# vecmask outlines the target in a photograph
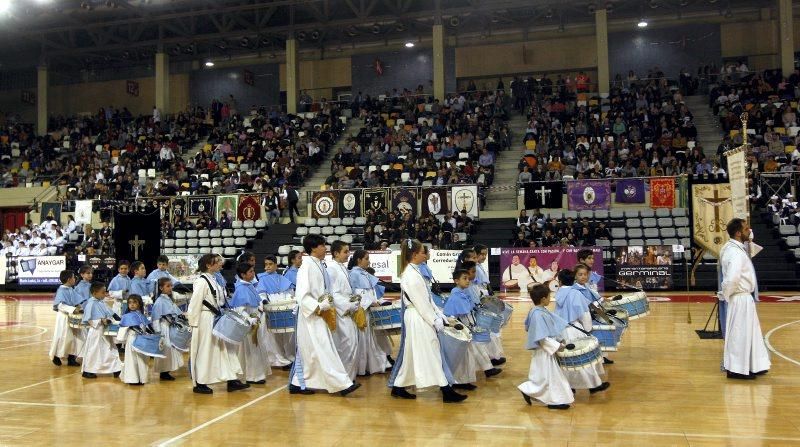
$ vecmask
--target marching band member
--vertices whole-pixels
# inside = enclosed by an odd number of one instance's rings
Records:
[[[478,259],[477,252],[473,251],[467,255],[462,263],[462,268],[468,272],[470,277],[470,282],[468,289],[476,306],[479,305],[484,295],[484,290],[488,291],[488,282],[482,287],[477,281],[478,268],[477,259]],[[497,366],[504,364],[506,361],[502,344],[501,333],[490,332],[490,343],[481,344],[481,349],[485,351],[490,358],[492,365]]]
[[[237,280],[235,284],[235,291],[229,306],[249,321],[253,329],[245,338],[239,346],[238,354],[240,362],[244,371],[244,375],[247,382],[253,384],[265,384],[266,376],[271,374],[270,368],[266,354],[263,349],[259,346],[257,336],[260,324],[264,323],[262,318],[263,310],[262,300],[252,282],[255,277],[255,273],[252,265],[242,262],[237,265]]]
[[[283,272],[283,276],[285,276],[288,280],[292,282],[294,288],[296,288],[297,282],[297,275],[299,267],[302,265],[302,261],[303,257],[302,253],[296,250],[291,250],[288,256],[289,263],[289,267]]]
[[[569,326],[563,330],[562,335],[567,343],[583,337],[592,330],[592,320],[587,301],[579,289],[573,286],[576,281],[581,284],[585,284],[588,279],[589,269],[584,265],[578,264],[573,272],[564,268],[559,272],[558,277],[561,286],[556,294],[556,301],[555,314],[568,322]],[[593,367],[572,371],[563,371],[573,389],[589,389],[592,394],[603,391],[611,385],[601,380],[600,376],[605,374],[603,365],[598,363]]]
[[[160,255],[157,259],[157,268],[153,270],[149,274],[146,279],[152,284],[156,284],[157,280],[163,277],[166,277],[170,279],[174,288],[182,284],[178,279],[177,279],[168,271],[169,259],[166,255]]]
[[[492,295],[490,284],[490,279],[488,274],[483,267],[483,264],[486,260],[488,256],[488,247],[481,244],[475,244],[474,249],[476,254],[475,258],[476,268],[476,276],[473,282],[480,288],[481,296]]]
[[[561,341],[562,333],[568,326],[568,322],[560,317],[549,312],[546,307],[550,301],[549,295],[550,291],[548,286],[541,284],[529,284],[529,294],[534,304],[525,321],[525,326],[527,333],[526,349],[533,351],[527,381],[519,385],[518,388],[527,404],[531,406],[531,398],[536,399],[547,405],[551,409],[568,409],[574,398],[569,382],[554,356],[557,351],[563,349],[565,345]]]
[[[140,295],[145,305],[152,304],[152,300],[155,290],[154,280],[147,279],[148,277],[144,263],[140,261],[135,261],[130,265],[130,269],[133,271],[134,275],[130,285],[130,293]]]
[[[351,301],[353,290],[350,284],[349,277],[345,264],[350,256],[349,245],[337,239],[331,246],[331,251],[333,258],[333,262],[325,267],[330,279],[330,292],[334,299],[334,306],[337,312],[337,325],[333,337],[342,362],[351,379],[355,380],[358,373],[359,343],[359,331],[352,317],[361,303]]]
[[[86,303],[82,321],[89,326],[82,352],[82,378],[96,379],[97,374],[105,374],[112,373],[115,377],[119,376],[122,366],[117,348],[105,334],[106,328],[112,323],[113,312],[104,302],[106,295],[106,288],[104,284],[95,281],[90,287],[91,298]]]
[[[349,263],[349,279],[354,293],[361,296],[360,305],[366,314],[366,328],[358,330],[359,355],[357,369],[359,375],[369,375],[375,373],[382,373],[392,366],[389,361],[391,350],[387,352],[383,346],[390,344],[388,335],[378,334],[372,329],[369,313],[369,308],[381,305],[378,301],[383,294],[382,286],[378,284],[378,278],[368,273],[365,269],[369,267],[369,252],[359,249],[354,252]],[[379,343],[378,338],[384,339]],[[381,296],[377,296],[379,291]]]
[[[392,389],[391,396],[407,399],[415,399],[416,395],[410,393],[404,388],[411,386],[421,389],[434,386],[439,386],[442,393],[443,402],[447,403],[464,401],[467,396],[456,393],[449,383],[443,368],[441,349],[437,333],[443,329],[445,317],[434,304],[431,297],[431,290],[420,270],[420,265],[427,260],[425,248],[419,241],[408,239],[402,244],[401,251],[401,297],[403,305],[403,323],[400,350],[389,380],[389,385]]]
[[[81,350],[85,338],[83,329],[77,328],[70,328],[68,325],[69,315],[80,314],[84,301],[73,289],[76,282],[75,274],[71,271],[65,270],[60,273],[59,278],[62,284],[58,289],[55,295],[53,308],[57,313],[49,355],[55,365],[62,366],[61,357],[67,357],[67,366],[81,366],[77,361],[77,357]]]
[[[238,382],[237,377],[242,371],[235,349],[212,333],[216,315],[221,315],[221,309],[225,304],[225,292],[215,279],[213,275],[221,269],[222,263],[219,257],[213,254],[207,254],[202,256],[198,262],[199,277],[194,281],[192,296],[189,305],[188,317],[190,325],[193,329],[190,353],[191,376],[194,384],[193,392],[200,394],[212,394],[213,390],[207,384],[227,381],[227,390],[230,392],[249,388],[248,384]]]
[[[79,271],[79,275],[81,279],[77,284],[74,289],[75,293],[76,293],[80,296],[82,301],[89,301],[92,297],[90,290],[92,284],[93,276],[93,269],[90,264],[85,264],[80,267]]]
[[[272,333],[267,327],[265,321],[259,328],[259,342],[267,357],[271,366],[281,368],[289,371],[295,356],[296,346],[294,333]],[[266,295],[268,302],[273,303],[293,300],[293,283],[288,279],[277,272],[277,258],[273,255],[267,255],[264,259],[265,272],[259,275],[256,287],[257,292]]]
[[[123,260],[118,262],[118,273],[110,282],[108,288],[109,294],[115,301],[112,307],[113,311],[118,314],[124,314],[123,302],[125,302],[130,291],[131,279],[128,275],[130,265],[128,261]]]
[[[330,310],[332,306],[331,299],[327,296],[331,281],[322,263],[326,254],[325,240],[321,235],[313,234],[305,237],[303,241],[304,251],[310,255],[302,264],[298,270],[297,279],[296,299],[300,307],[297,317],[297,355],[290,375],[289,394],[314,394],[313,389],[321,389],[331,393],[338,392],[344,397],[359,388],[360,384],[351,380],[338,354],[331,331],[320,313]]]
[[[158,287],[159,295],[154,304],[151,315],[151,321],[155,332],[164,336],[165,345],[164,354],[165,358],[155,358],[153,367],[160,374],[160,380],[169,381],[173,381],[176,379],[169,373],[181,368],[184,364],[183,353],[171,345],[169,328],[172,321],[185,315],[174,302],[172,298],[172,283],[169,278],[163,277],[158,279]]]
[[[593,271],[594,261],[594,255],[592,249],[582,249],[577,252],[578,265],[586,266],[589,271],[588,279],[584,285],[574,285],[583,295],[587,300],[589,304],[593,304],[600,307],[605,299],[599,294],[598,283],[602,280],[602,276]],[[614,364],[614,361],[603,355],[603,364]]]
[[[151,331],[150,322],[143,313],[143,309],[144,305],[142,299],[139,295],[133,294],[127,298],[127,309],[126,313],[122,315],[117,336],[117,341],[125,344],[125,360],[120,377],[123,383],[140,386],[147,383],[149,374],[148,359],[146,355],[140,353],[133,349],[133,343],[138,334]]]

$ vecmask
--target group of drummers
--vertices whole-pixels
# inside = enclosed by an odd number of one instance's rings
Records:
[[[417,240],[404,240],[400,255],[400,299],[394,302],[383,299],[386,288],[371,270],[368,251],[351,251],[347,242],[335,241],[330,247],[331,261],[325,261],[328,250],[324,237],[313,234],[303,239],[304,254],[296,251],[289,254],[290,265],[280,274],[275,256],[266,256],[263,273],[255,275],[255,256],[244,252],[237,260],[235,284],[231,295],[221,272],[224,260],[217,254],[204,254],[198,261],[198,275],[191,285],[183,284],[167,272],[168,258],[159,256],[156,269],[148,275],[143,263],[119,261],[119,274],[107,285],[92,281],[92,267],[80,268],[80,282],[71,270],[62,272],[53,307],[57,314],[49,357],[58,366],[65,357],[69,366],[80,366],[85,379],[94,379],[99,374],[112,374],[128,384],[141,386],[149,381],[149,357],[161,380],[175,380],[173,373],[184,366],[184,354],[189,352],[189,372],[195,393],[212,394],[211,384],[225,382],[229,392],[264,383],[274,367],[289,371],[290,394],[338,393],[344,396],[361,387],[356,377],[387,373],[392,397],[407,399],[417,398],[409,389],[440,388],[443,402],[461,402],[468,396],[459,391],[476,389],[479,372],[488,379],[501,373],[505,361],[501,333],[514,309],[493,294],[484,264],[489,249],[481,244],[462,252],[452,276],[455,286],[449,295],[443,294],[428,265],[428,248]],[[580,251],[576,268],[558,272],[555,313],[547,311],[553,284],[529,284],[528,291],[535,305],[526,318],[527,348],[534,351],[528,381],[518,386],[527,403],[534,398],[553,408],[568,408],[576,388],[596,393],[610,386],[599,377],[604,374],[602,351],[616,351],[629,320],[646,315],[649,310],[643,293],[604,301],[597,292],[598,275],[590,271],[592,251]],[[393,335],[399,335],[397,358],[393,359]]]

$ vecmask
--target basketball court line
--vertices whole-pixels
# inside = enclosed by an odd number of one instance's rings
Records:
[[[40,341],[28,343],[17,345],[12,346],[0,347],[0,350],[14,349],[20,347],[27,346],[44,343],[52,341],[50,340],[40,340]]]
[[[774,328],[767,333],[765,337],[765,343],[768,349],[780,357],[800,367],[800,362],[785,355],[780,352],[772,346],[770,342],[770,338],[773,333],[790,325],[800,323],[800,320],[796,320],[781,325]]]
[[[49,383],[53,382],[53,381],[57,380],[76,375],[82,373],[79,371],[77,372],[58,377],[49,379],[29,385],[13,389],[0,392],[0,396],[14,392],[34,387],[42,384]]]
[[[62,408],[90,408],[95,409],[108,408],[110,405],[93,405],[71,404],[44,403],[31,402],[17,401],[4,401],[0,400],[0,405],[8,405],[31,406],[53,407]]]
[[[282,386],[266,394],[256,398],[219,416],[210,420],[176,436],[165,441],[154,444],[158,447],[162,447],[170,445],[204,428],[222,420],[271,396],[281,391],[286,390],[287,386]]]
[[[755,440],[778,441],[790,441],[795,442],[800,441],[800,438],[764,436],[756,436],[725,434],[695,433],[687,432],[660,432],[640,431],[618,430],[610,430],[596,429],[589,427],[584,428],[580,427],[572,427],[573,430],[584,431],[590,431],[594,433],[615,434],[619,435],[642,436],[681,437],[691,437],[711,439],[742,439]],[[519,426],[499,425],[465,424],[463,427],[478,430],[492,429],[501,430],[525,430],[540,431],[540,428],[533,426]]]
[[[5,329],[12,328],[25,327],[36,328],[42,331],[32,335],[5,340],[0,340],[0,343],[3,343],[17,341],[35,337],[45,334],[48,330],[47,328],[39,326],[33,325],[21,324],[17,324],[12,326],[0,326],[0,330]]]

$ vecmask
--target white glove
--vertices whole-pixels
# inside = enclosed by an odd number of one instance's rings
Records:
[[[437,307],[434,306],[434,309],[436,314],[438,318],[442,320],[446,320],[447,318],[443,311]]]
[[[247,319],[249,320],[248,321],[251,327],[257,324],[258,320],[258,318],[251,317]]]
[[[349,311],[352,312],[356,312],[359,307],[360,302],[352,302]]]
[[[722,291],[717,291],[716,294],[718,300],[721,301],[725,301],[725,298]]]
[[[318,308],[319,306],[320,311],[326,311],[330,309],[331,309],[331,305],[329,301],[328,300],[324,300],[320,302],[319,303]]]
[[[437,332],[441,332],[444,328],[444,323],[442,318],[436,318],[434,321],[434,327]]]

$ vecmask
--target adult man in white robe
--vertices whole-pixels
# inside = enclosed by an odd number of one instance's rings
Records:
[[[531,280],[530,273],[529,275],[528,270],[524,265],[520,264],[520,259],[519,255],[512,255],[512,264],[507,267],[502,276],[502,283],[507,288],[514,288],[514,280],[521,293],[527,293],[527,285]]]
[[[348,271],[345,265],[350,255],[349,245],[337,239],[331,246],[333,261],[325,267],[330,279],[330,291],[333,298],[337,316],[336,320],[337,324],[336,330],[333,334],[333,338],[342,363],[351,379],[355,380],[358,370],[359,347],[358,338],[358,330],[351,315],[358,309],[359,302],[350,302],[353,291],[350,284]]]
[[[321,299],[328,291],[331,281],[322,263],[326,253],[325,240],[322,236],[314,234],[305,237],[303,244],[305,251],[311,255],[304,260],[297,273],[297,285],[295,296],[299,305],[296,334],[297,354],[290,376],[289,393],[294,394],[314,394],[313,389],[325,390],[331,393],[338,392],[344,396],[356,390],[361,385],[351,380],[337,352],[332,334],[321,314],[325,311],[330,310],[333,304],[327,299]]]
[[[538,264],[537,257],[533,254],[529,260],[529,266],[526,268],[531,278],[530,284],[540,284],[544,282],[544,271]],[[524,289],[528,291],[528,288]]]
[[[734,218],[726,225],[730,239],[723,247],[720,253],[720,264],[722,275],[719,296],[727,305],[727,310],[724,339],[724,355],[723,366],[727,373],[727,378],[751,380],[768,371],[771,365],[756,310],[757,292],[757,281],[753,264],[744,243],[750,240],[751,232],[749,224],[741,218]]]

